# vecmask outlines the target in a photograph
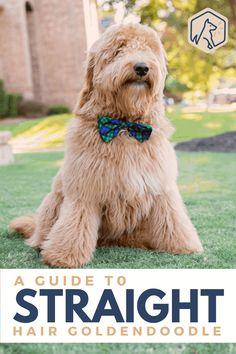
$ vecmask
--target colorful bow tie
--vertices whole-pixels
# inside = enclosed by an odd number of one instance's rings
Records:
[[[120,131],[126,129],[131,137],[133,137],[142,143],[146,140],[148,140],[152,132],[152,127],[149,125],[141,123],[127,122],[118,119],[114,119],[110,117],[106,116],[99,116],[98,119],[98,126],[99,132],[101,137],[104,142],[109,142],[118,135]]]

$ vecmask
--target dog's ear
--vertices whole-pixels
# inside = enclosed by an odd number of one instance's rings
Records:
[[[160,83],[159,87],[162,91],[164,88],[165,82],[167,74],[167,56],[163,45],[161,40],[162,34],[159,33],[155,31],[157,47],[158,49],[158,60],[160,65],[159,69],[160,68],[162,79],[159,83]]]
[[[161,40],[162,34],[156,33],[156,36],[159,48],[159,59],[161,66],[161,72],[164,80],[165,80],[167,73],[167,55]]]
[[[86,72],[84,84],[81,91],[80,92],[78,100],[78,102],[75,108],[74,113],[77,114],[79,109],[82,108],[85,103],[89,101],[93,88],[93,73],[95,62],[94,57],[95,57],[94,53],[90,52],[87,59],[85,72]]]
[[[164,47],[161,42],[161,53],[160,57],[161,65],[161,70],[163,77],[164,81],[165,80],[168,72],[167,71],[167,55],[165,51]]]

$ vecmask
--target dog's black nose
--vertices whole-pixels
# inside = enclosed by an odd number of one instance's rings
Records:
[[[149,68],[146,63],[142,62],[139,62],[135,64],[134,67],[134,71],[135,71],[137,75],[141,77],[146,75],[148,73],[149,69]]]

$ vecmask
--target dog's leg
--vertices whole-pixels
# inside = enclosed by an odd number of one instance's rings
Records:
[[[175,186],[170,190],[165,192],[156,198],[154,206],[147,224],[145,239],[149,238],[149,243],[151,248],[163,252],[173,253],[175,254],[199,252],[203,251],[202,245],[195,228],[188,217],[187,211],[184,205],[177,186]]]
[[[99,223],[100,225],[100,219],[99,212],[91,206],[86,205],[79,201],[72,201],[65,198],[61,207],[60,216],[52,228],[46,239],[42,245],[42,251],[41,253],[44,261],[51,266],[59,267],[74,268],[81,266],[90,261],[95,250],[97,242]]]
[[[40,248],[41,244],[48,234],[56,221],[58,217],[60,210],[61,204],[63,200],[63,196],[62,193],[50,192],[44,199],[39,208],[35,217],[36,222],[35,227],[34,233],[31,237],[27,239],[26,243],[30,246],[36,248]]]
[[[45,197],[37,211],[35,218],[35,229],[33,234],[26,242],[29,246],[36,248],[40,248],[41,244],[48,234],[56,221],[58,217],[60,210],[61,205],[63,201],[62,187],[61,176],[60,171],[55,177],[53,181],[52,187],[52,191]]]

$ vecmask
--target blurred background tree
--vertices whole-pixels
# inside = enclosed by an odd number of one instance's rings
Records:
[[[125,8],[124,17],[134,12],[140,18],[140,22],[155,28],[162,33],[162,38],[168,57],[168,70],[170,75],[166,87],[167,92],[180,96],[187,91],[200,91],[206,96],[212,88],[217,86],[220,81],[235,78],[236,80],[236,0],[215,0],[210,5],[208,0],[147,0],[149,1],[129,0],[124,1],[116,0],[108,0],[103,2],[103,8],[109,9],[109,11],[115,10],[120,3],[123,3]],[[219,49],[213,54],[207,54],[191,46],[187,40],[187,30],[188,18],[199,11],[210,6],[229,19],[229,39],[227,44]]]

